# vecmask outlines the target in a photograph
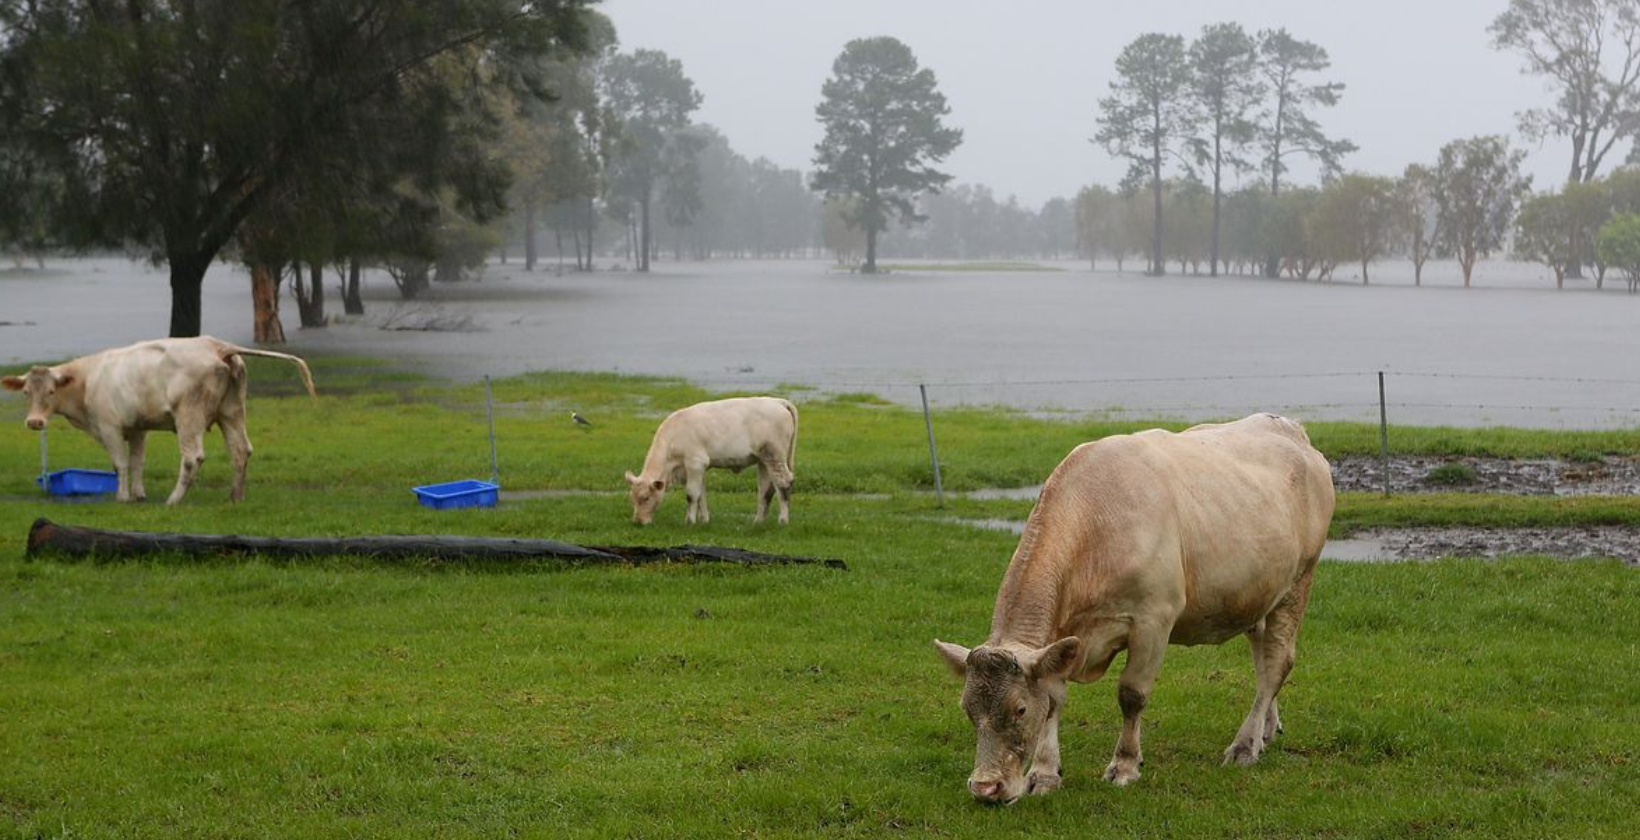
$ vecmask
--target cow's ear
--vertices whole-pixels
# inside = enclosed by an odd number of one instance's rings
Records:
[[[651,484],[652,489],[658,492],[666,489],[666,482],[662,479],[655,479]]]
[[[25,384],[24,378],[17,376],[7,376],[0,380],[0,386],[2,386],[7,390],[18,391],[22,390]]]
[[[60,388],[69,386],[76,380],[75,376],[69,374],[65,375],[59,375],[55,377],[56,386]]]
[[[639,483],[639,478],[633,474],[630,470],[624,472],[624,479],[631,485],[635,485]]]
[[[934,644],[941,658],[958,678],[965,678],[967,670],[967,660],[970,650],[962,646],[935,639]]]
[[[1052,677],[1067,678],[1080,659],[1081,645],[1079,638],[1070,635],[1036,652],[1029,666],[1030,675],[1035,679]]]

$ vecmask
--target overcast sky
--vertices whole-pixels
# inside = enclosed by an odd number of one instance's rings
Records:
[[[1563,138],[1528,146],[1515,132],[1515,113],[1551,100],[1541,80],[1520,73],[1518,57],[1491,49],[1486,28],[1507,0],[1282,0],[1127,2],[1100,0],[700,0],[605,0],[600,9],[614,21],[624,50],[655,47],[679,59],[705,97],[696,120],[719,126],[739,153],[806,170],[821,132],[813,114],[821,86],[842,46],[852,38],[889,35],[908,43],[923,66],[933,69],[952,109],[947,121],[964,131],[964,143],[945,163],[958,182],[987,184],[1001,197],[1013,194],[1032,206],[1091,182],[1115,184],[1126,168],[1087,140],[1097,131],[1097,99],[1107,94],[1116,55],[1134,37],[1150,31],[1195,36],[1205,24],[1234,19],[1250,31],[1280,26],[1327,49],[1334,64],[1327,78],[1347,85],[1341,104],[1319,114],[1324,129],[1361,147],[1345,160],[1347,168],[1396,175],[1411,161],[1433,161],[1440,146],[1453,138],[1504,132],[1532,153],[1527,164],[1537,189],[1559,184],[1569,167],[1570,146]],[[1313,171],[1294,169],[1299,178],[1313,178]]]

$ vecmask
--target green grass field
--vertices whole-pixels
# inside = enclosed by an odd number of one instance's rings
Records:
[[[676,381],[544,373],[496,383],[502,478],[506,488],[609,491],[533,498],[482,511],[432,512],[414,506],[410,485],[488,474],[481,386],[450,386],[353,360],[320,360],[320,400],[310,403],[279,364],[254,360],[250,431],[256,447],[247,502],[227,505],[227,460],[213,437],[203,477],[183,506],[45,503],[34,489],[38,438],[21,427],[21,400],[0,399],[0,838],[71,837],[1262,837],[1632,837],[1640,780],[1640,572],[1617,563],[1526,560],[1322,566],[1282,712],[1288,731],[1252,770],[1217,764],[1252,698],[1247,644],[1172,650],[1146,717],[1144,779],[1126,790],[1099,781],[1119,724],[1112,683],[1073,687],[1063,734],[1065,789],[1006,809],[976,806],[963,788],[974,740],[929,639],[980,642],[1014,537],[945,521],[953,516],[1024,518],[1028,502],[931,499],[921,416],[861,395],[825,400],[794,391],[803,413],[791,527],[751,526],[753,477],[713,474],[711,525],[685,528],[682,499],[668,499],[654,528],[631,526],[620,471],[638,467],[654,426],[666,411],[709,395]],[[704,543],[847,559],[850,571],[705,565],[567,569],[541,564],[377,564],[355,559],[295,563],[246,558],[101,563],[22,558],[26,529],[36,516],[100,527],[285,535],[431,533],[536,536],[588,543]],[[1038,420],[999,410],[949,410],[935,417],[948,489],[1036,484],[1075,442],[1149,424]],[[1374,524],[1640,522],[1640,505],[1629,499],[1541,500],[1452,495],[1342,498],[1335,533]],[[1640,434],[1396,429],[1399,451],[1504,454],[1640,453]],[[58,421],[49,434],[54,467],[105,464],[95,443]],[[1376,451],[1375,428],[1317,423],[1311,435],[1328,454]],[[148,493],[162,498],[175,475],[173,438],[150,442]],[[573,408],[597,424],[584,434],[567,419]]]

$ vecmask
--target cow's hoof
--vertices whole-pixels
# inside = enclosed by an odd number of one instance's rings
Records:
[[[1255,764],[1258,760],[1260,751],[1250,743],[1238,741],[1225,750],[1223,764],[1228,765],[1234,764],[1245,767]]]
[[[1032,795],[1044,795],[1060,788],[1061,784],[1061,778],[1059,774],[1033,771],[1028,777],[1027,784],[1027,792]]]
[[[1140,775],[1136,762],[1131,763],[1116,761],[1112,761],[1105,771],[1103,778],[1108,781],[1118,786],[1125,786],[1139,779]]]

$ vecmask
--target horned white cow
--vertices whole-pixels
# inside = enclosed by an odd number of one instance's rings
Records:
[[[961,705],[976,727],[978,744],[968,791],[980,801],[1010,803],[1026,792],[1047,793],[1061,784],[1057,731],[1069,681],[1099,680],[1120,650],[1128,651],[1117,694],[1124,723],[1105,778],[1121,786],[1140,778],[1140,719],[1169,644],[1217,644],[1244,633],[1251,643],[1257,688],[1253,706],[1225,754],[1225,763],[1252,764],[1281,726],[1275,699],[1293,665],[1296,638],[1335,503],[1329,466],[1297,422],[1264,413],[1226,424],[1199,425],[1177,434],[1159,430],[1116,436],[1079,446],[1051,473],[1001,583],[988,641],[973,650],[935,640],[940,655],[965,682]]]
[[[635,523],[649,525],[671,484],[683,481],[688,502],[686,521],[707,523],[710,517],[706,501],[704,475],[707,468],[726,468],[736,472],[754,464],[758,466],[758,508],[753,522],[763,522],[773,496],[779,496],[779,524],[787,524],[798,426],[798,409],[788,400],[768,397],[748,397],[704,402],[673,412],[658,427],[639,475],[626,472]]]
[[[53,413],[63,415],[72,425],[91,434],[108,451],[118,475],[118,501],[144,500],[143,469],[146,434],[157,429],[176,432],[182,459],[179,477],[166,504],[178,504],[193,481],[204,459],[203,435],[214,424],[220,426],[235,473],[230,498],[237,502],[244,498],[246,471],[252,448],[245,429],[247,374],[241,355],[261,356],[286,360],[296,364],[309,395],[316,396],[309,366],[300,358],[289,354],[241,347],[209,336],[155,340],[104,351],[50,367],[36,366],[23,375],[0,379],[5,389],[23,392],[30,399],[25,424],[32,430],[42,430]]]

